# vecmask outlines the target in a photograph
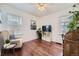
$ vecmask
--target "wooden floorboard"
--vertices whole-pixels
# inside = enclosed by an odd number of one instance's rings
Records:
[[[63,45],[57,44],[53,42],[52,43],[45,41],[44,40],[40,41],[36,39],[37,40],[34,40],[27,42],[24,43],[22,48],[20,49],[16,49],[16,53],[15,51],[16,56],[62,56],[63,54]]]

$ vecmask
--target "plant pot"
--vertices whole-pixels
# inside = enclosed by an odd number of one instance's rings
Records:
[[[9,43],[5,44],[8,46],[11,44]]]
[[[5,42],[4,47],[4,48],[8,48],[6,47],[10,46],[10,43],[8,43],[6,44]]]

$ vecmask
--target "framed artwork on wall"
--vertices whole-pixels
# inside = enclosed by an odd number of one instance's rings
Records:
[[[31,20],[31,30],[36,30],[37,29],[36,22],[35,20]]]

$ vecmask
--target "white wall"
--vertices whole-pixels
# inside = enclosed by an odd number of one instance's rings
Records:
[[[20,29],[20,33],[24,34],[22,35],[24,43],[25,41],[29,41],[35,39],[36,39],[36,31],[30,29],[30,20],[36,20],[37,22],[38,18],[39,17],[36,17],[21,11],[10,6],[6,5],[0,5],[0,9],[2,12],[7,14],[8,13],[14,14],[15,15],[22,16],[23,19],[22,24]]]
[[[50,15],[45,16],[41,18],[40,19],[40,26],[45,25],[52,25],[52,41],[60,43],[63,43],[62,39],[60,33],[61,35],[60,26],[60,22],[59,21],[61,16],[63,16],[69,14],[68,11],[72,8],[68,8],[68,9],[60,11]],[[48,41],[50,41],[50,39],[48,39],[44,38]]]

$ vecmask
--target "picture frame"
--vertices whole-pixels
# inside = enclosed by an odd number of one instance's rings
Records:
[[[36,22],[35,20],[31,20],[31,30],[36,30],[37,29]]]

